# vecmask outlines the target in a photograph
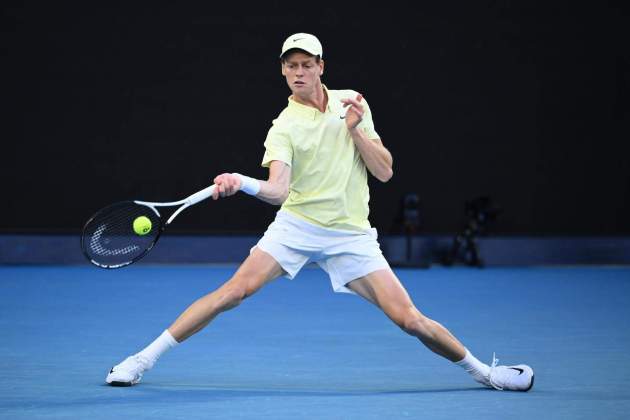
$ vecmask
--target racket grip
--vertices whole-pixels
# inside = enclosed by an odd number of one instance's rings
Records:
[[[212,186],[206,188],[202,190],[195,193],[187,198],[186,201],[188,205],[193,205],[208,198],[212,195],[214,190],[216,186],[212,184]]]

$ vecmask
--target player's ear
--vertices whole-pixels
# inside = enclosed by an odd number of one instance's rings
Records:
[[[281,63],[281,72],[283,76],[286,76],[285,66],[284,65],[284,61],[281,60],[280,65]]]
[[[324,60],[322,59],[321,58],[319,63],[320,69],[320,76],[323,75],[324,71]]]

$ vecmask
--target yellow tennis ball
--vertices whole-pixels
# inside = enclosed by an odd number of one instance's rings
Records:
[[[133,222],[133,229],[135,233],[141,236],[148,234],[152,228],[152,223],[150,219],[145,216],[141,216],[136,218]]]

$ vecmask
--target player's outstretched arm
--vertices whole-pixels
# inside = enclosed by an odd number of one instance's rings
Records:
[[[221,197],[225,197],[230,196],[241,190],[262,200],[271,204],[280,205],[285,201],[288,196],[291,173],[291,167],[282,161],[272,161],[269,168],[269,177],[267,181],[254,179],[237,173],[225,173],[215,177],[214,182],[217,187],[213,194],[213,199],[216,200]]]

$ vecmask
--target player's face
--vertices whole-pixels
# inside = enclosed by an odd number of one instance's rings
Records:
[[[320,77],[323,73],[324,63],[321,59],[317,62],[316,57],[300,52],[294,52],[288,56],[282,65],[282,74],[285,76],[287,83],[293,94],[302,97],[311,95],[321,83]]]

